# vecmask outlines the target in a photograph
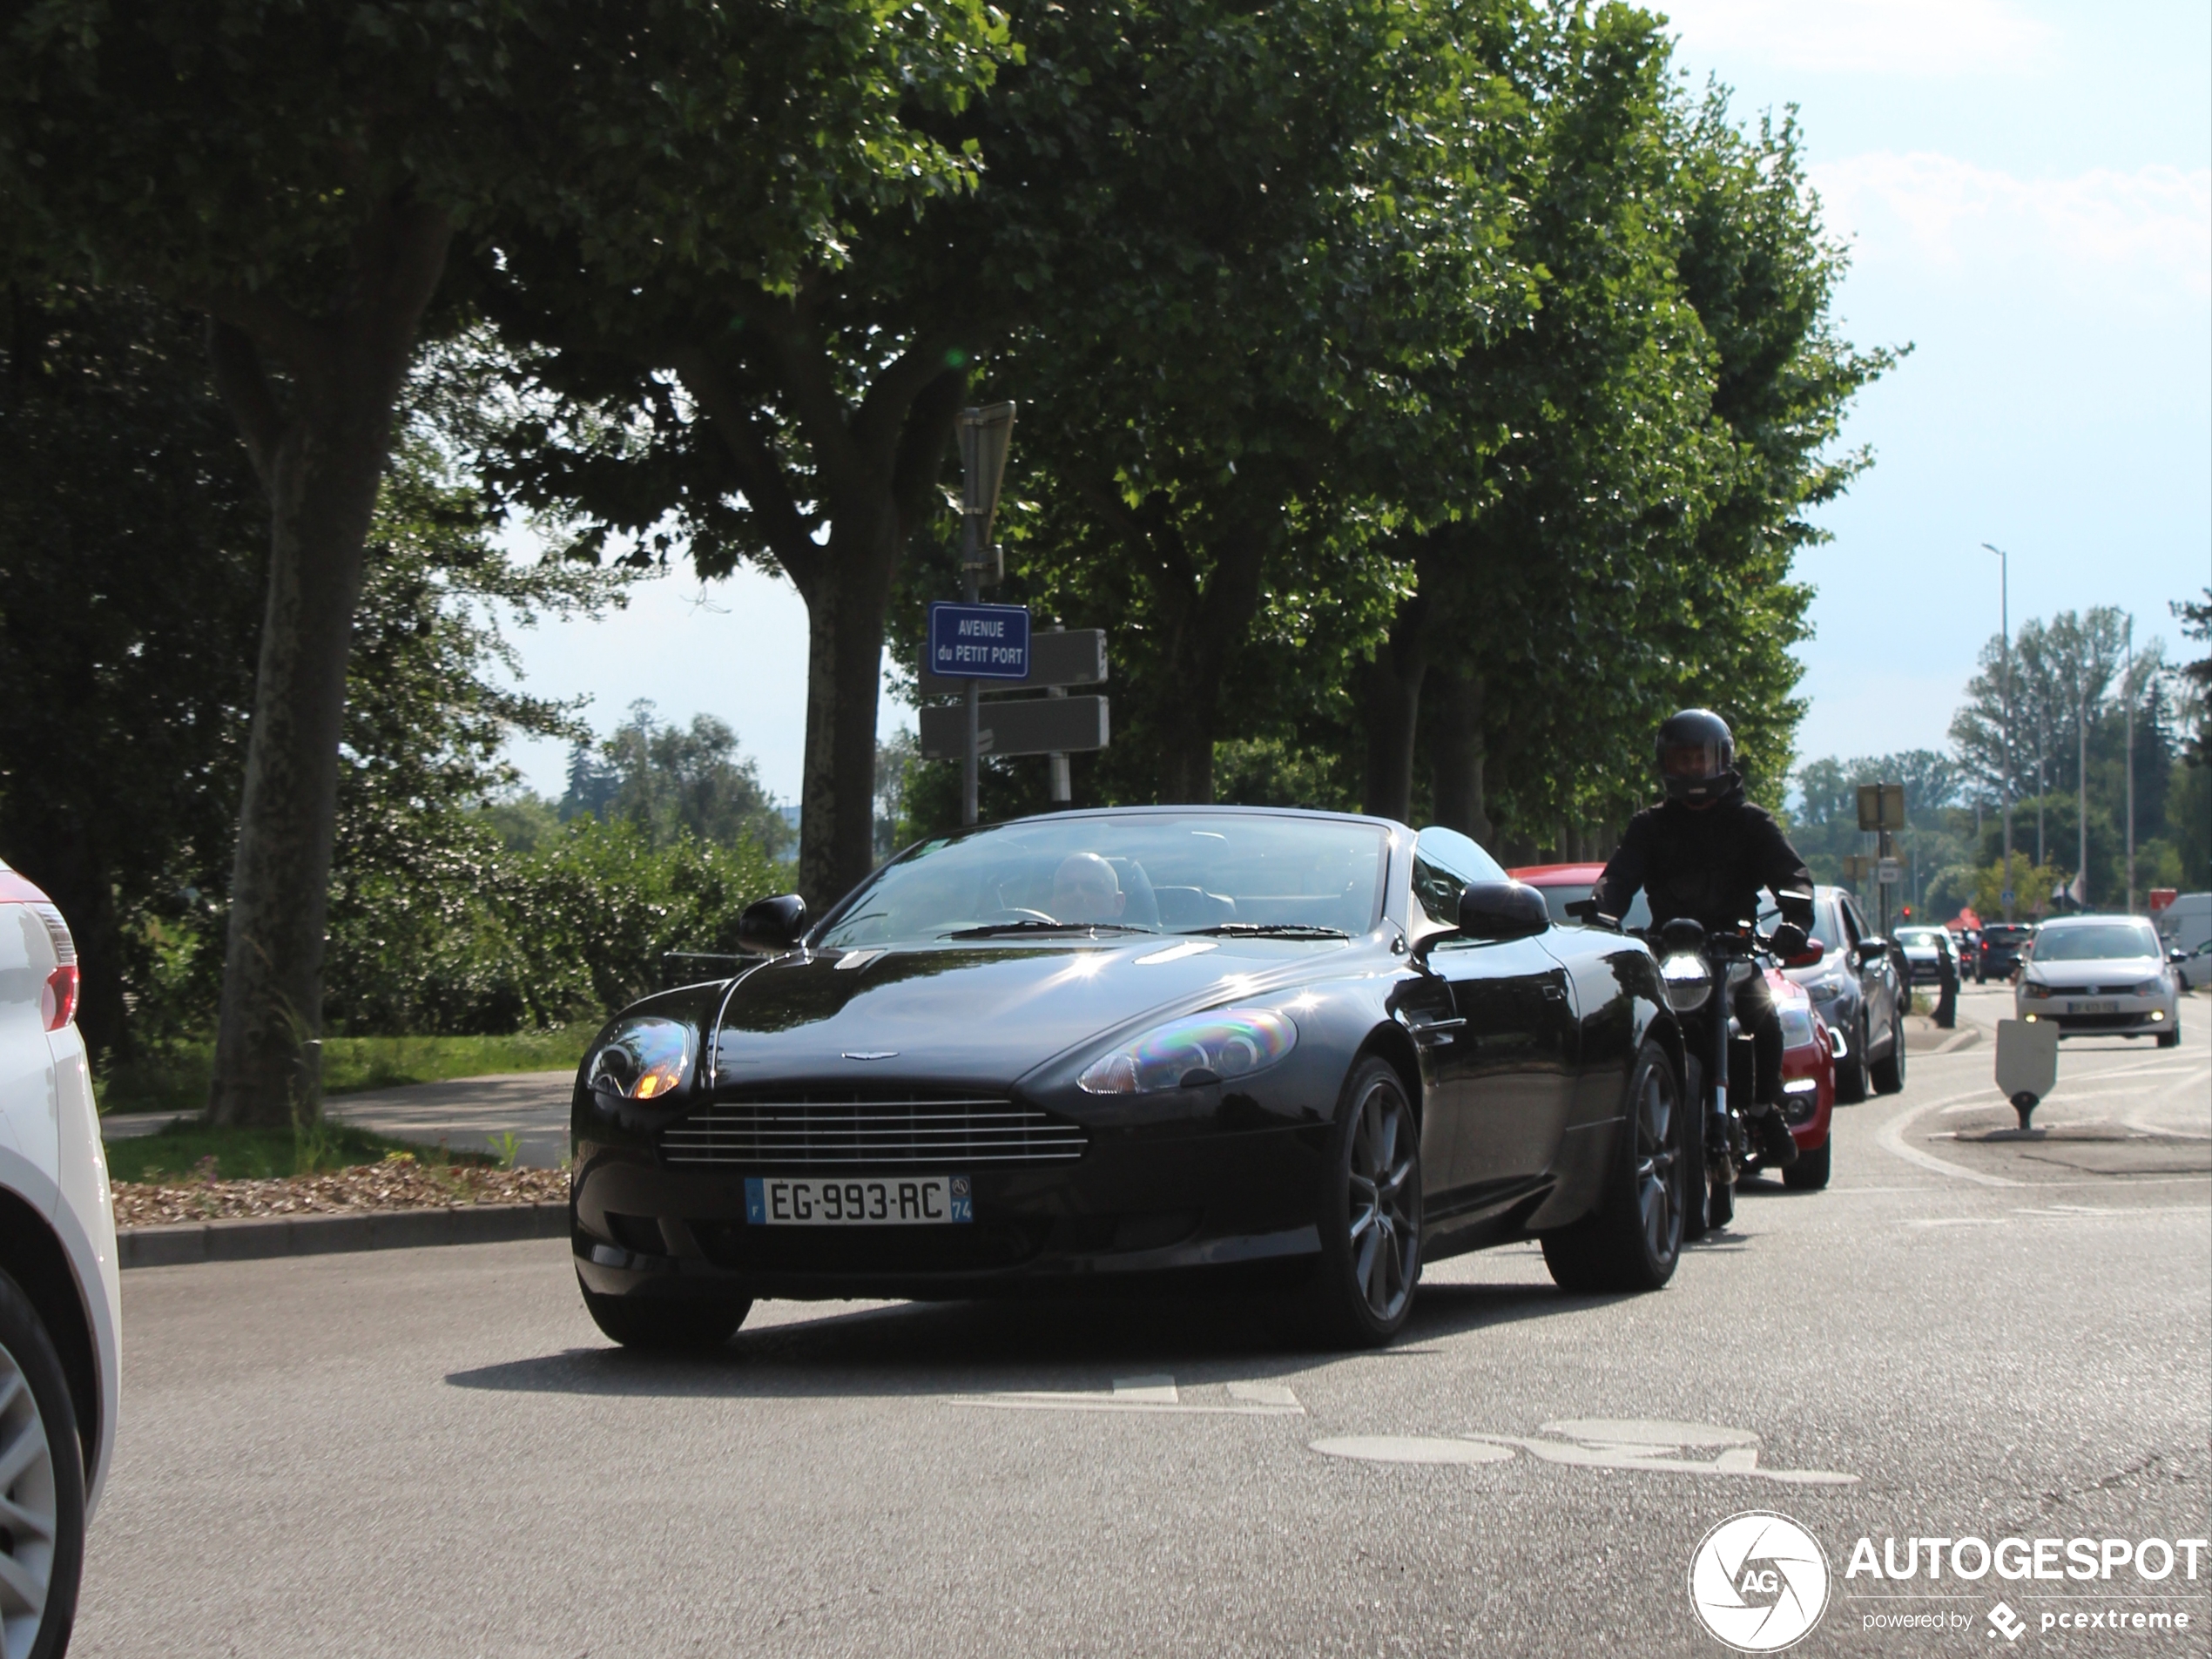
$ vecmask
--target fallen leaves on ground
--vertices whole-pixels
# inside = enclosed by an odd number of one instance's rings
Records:
[[[399,1158],[321,1173],[267,1179],[111,1183],[118,1228],[241,1217],[259,1217],[453,1205],[566,1202],[570,1178],[563,1170],[533,1168],[501,1169],[463,1165],[439,1167]]]

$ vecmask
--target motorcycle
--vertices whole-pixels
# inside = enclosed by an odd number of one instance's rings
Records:
[[[1686,1148],[1683,1169],[1704,1171],[1704,1202],[1692,1203],[1684,1192],[1685,1237],[1696,1238],[1732,1220],[1735,1184],[1758,1162],[1748,1127],[1754,1091],[1755,1044],[1733,1012],[1736,988],[1764,971],[1764,961],[1774,959],[1771,936],[1751,932],[1709,932],[1696,921],[1682,917],[1666,923],[1653,941],[1670,1005],[1683,1023],[1685,1039],[1685,1096],[1700,1103],[1691,1130],[1697,1144]],[[1809,942],[1806,954],[1791,959],[1791,966],[1817,959],[1818,943]]]

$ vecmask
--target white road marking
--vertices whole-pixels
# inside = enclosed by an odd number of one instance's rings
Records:
[[[1470,1465],[1511,1460],[1515,1454],[1510,1447],[1471,1440],[1399,1436],[1348,1436],[1321,1440],[1310,1443],[1312,1449],[1329,1456],[1366,1461],[1397,1463]]]
[[[1110,1391],[1024,1391],[948,1396],[946,1403],[956,1406],[1006,1410],[1101,1412],[1166,1414],[1273,1416],[1305,1415],[1292,1389],[1279,1384],[1237,1382],[1226,1385],[1231,1404],[1185,1402],[1173,1376],[1160,1374],[1114,1379]]]
[[[1758,1437],[1750,1431],[1716,1426],[1640,1420],[1573,1420],[1544,1424],[1542,1438],[1474,1433],[1450,1438],[1399,1436],[1339,1436],[1310,1443],[1311,1448],[1327,1456],[1389,1463],[1472,1464],[1510,1460],[1516,1449],[1526,1450],[1542,1461],[1560,1466],[1761,1479],[1798,1486],[1855,1484],[1858,1476],[1837,1472],[1771,1469],[1759,1467]],[[1710,1461],[1690,1460],[1678,1454],[1692,1448],[1716,1453]]]
[[[1963,1100],[1986,1099],[1986,1095],[1978,1090],[1976,1095],[1941,1099],[1912,1109],[1891,1119],[1878,1133],[1877,1144],[1902,1160],[1956,1179],[1998,1188],[2013,1188],[2026,1184],[2019,1181],[1964,1168],[1905,1144],[1903,1135],[1910,1126],[1929,1114],[1938,1112]]]

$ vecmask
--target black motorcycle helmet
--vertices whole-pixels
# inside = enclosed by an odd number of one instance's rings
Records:
[[[1657,735],[1655,752],[1669,799],[1697,806],[1724,798],[1739,786],[1740,778],[1735,768],[1735,744],[1729,726],[1717,716],[1702,708],[1680,711],[1662,724]]]

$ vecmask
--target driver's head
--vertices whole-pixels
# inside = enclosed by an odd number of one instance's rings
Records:
[[[1052,913],[1056,921],[1071,923],[1096,923],[1119,920],[1127,901],[1112,866],[1103,857],[1091,852],[1069,854],[1056,868],[1053,884]]]

